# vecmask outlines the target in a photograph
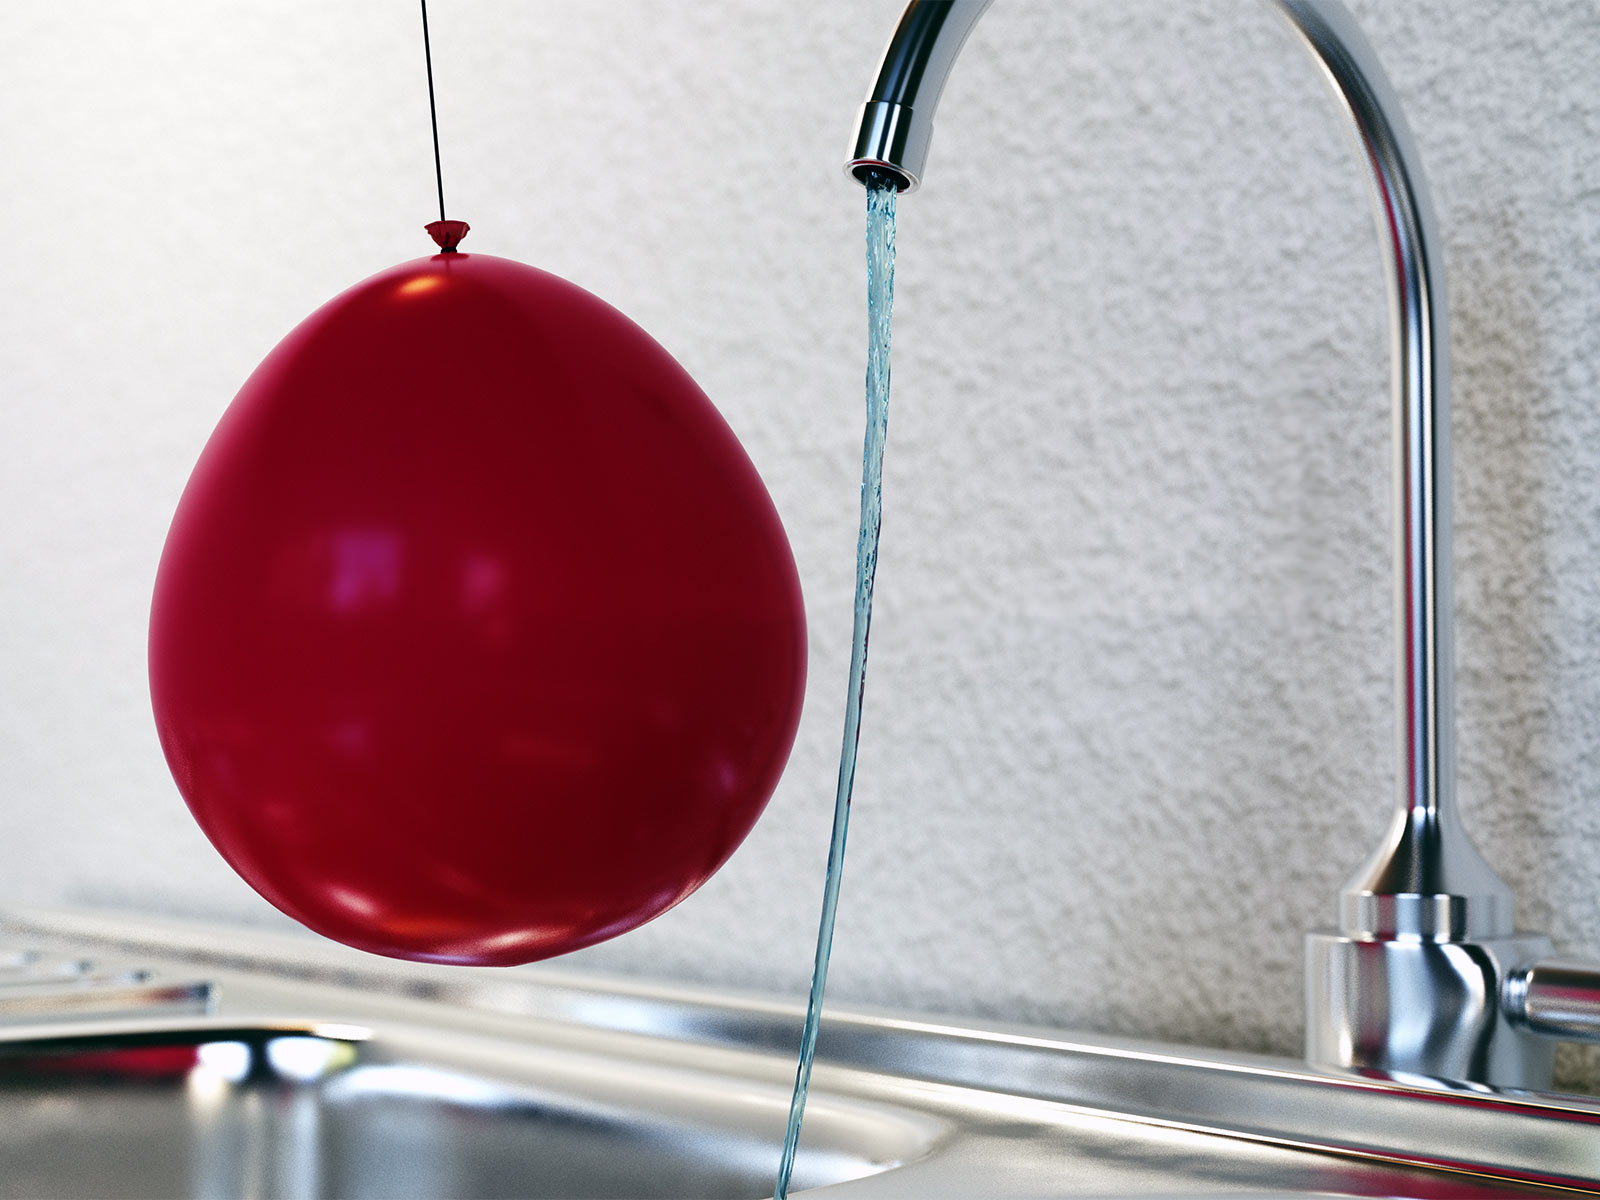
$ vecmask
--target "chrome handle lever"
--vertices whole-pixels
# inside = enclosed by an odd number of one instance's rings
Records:
[[[1561,958],[1548,958],[1514,970],[1508,975],[1503,992],[1504,1009],[1512,1023],[1530,1032],[1564,1040],[1583,1041],[1600,1041],[1600,964]]]

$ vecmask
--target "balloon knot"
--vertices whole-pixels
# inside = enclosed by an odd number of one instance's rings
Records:
[[[470,227],[467,222],[458,220],[438,220],[425,225],[425,229],[444,253],[453,253],[469,231]]]

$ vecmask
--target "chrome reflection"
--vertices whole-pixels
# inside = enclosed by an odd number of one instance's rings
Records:
[[[298,1083],[312,1083],[327,1077],[356,1062],[356,1048],[349,1043],[311,1036],[288,1036],[273,1039],[266,1044],[266,1059],[279,1077]]]
[[[220,1041],[200,1045],[196,1050],[197,1063],[190,1073],[213,1076],[223,1083],[240,1083],[247,1077],[250,1071],[252,1057],[250,1047],[243,1042],[231,1041]]]
[[[331,1095],[342,1101],[366,1101],[388,1098],[434,1102],[486,1109],[514,1107],[518,1097],[512,1089],[464,1073],[416,1064],[394,1064],[365,1067],[348,1075]]]

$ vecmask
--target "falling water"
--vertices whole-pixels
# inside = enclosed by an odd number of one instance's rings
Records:
[[[838,902],[855,769],[881,515],[882,460],[886,433],[890,377],[889,358],[895,248],[896,185],[874,172],[867,187],[867,259],[869,342],[866,381],[866,427],[861,490],[853,632],[847,699],[832,832],[815,960],[798,1066],[774,1200],[786,1200],[797,1147],[814,1056]]]

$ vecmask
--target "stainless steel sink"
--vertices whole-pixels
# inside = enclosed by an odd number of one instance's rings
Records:
[[[771,1187],[772,1098],[734,1080],[580,1053],[501,1046],[400,1030],[374,1035],[356,1028],[205,1024],[165,1029],[90,1033],[11,1042],[0,1062],[0,1196],[589,1197],[652,1195],[671,1197],[760,1196]],[[838,1107],[803,1165],[811,1185],[852,1179],[926,1152],[928,1130],[912,1117],[849,1103]]]
[[[771,1195],[801,1014],[798,1005],[531,968],[485,971],[388,963],[305,938],[93,914],[11,912],[0,935],[0,1196],[753,1197]],[[1600,1191],[1600,1106],[1585,1098],[1458,1089],[1314,1070],[1281,1060],[861,1011],[835,1011],[825,1023],[795,1183],[840,1197],[1272,1194],[1449,1197]]]

